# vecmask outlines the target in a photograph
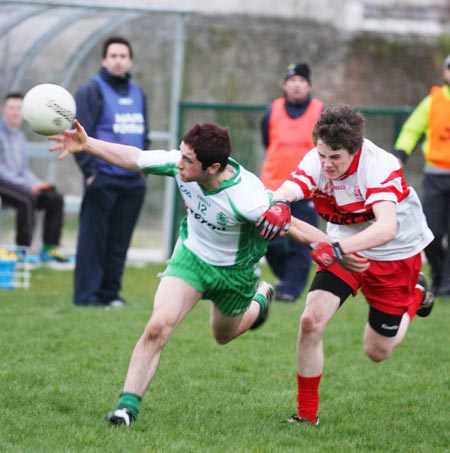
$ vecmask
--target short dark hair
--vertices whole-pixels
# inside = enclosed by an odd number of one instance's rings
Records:
[[[132,48],[130,43],[127,39],[120,36],[112,36],[105,40],[103,44],[103,48],[102,53],[103,58],[106,58],[109,46],[112,44],[122,44],[128,47],[130,55],[130,58],[133,59],[133,53]]]
[[[341,103],[340,105],[329,107],[320,116],[314,128],[312,136],[315,146],[319,138],[328,146],[334,150],[342,148],[346,149],[351,154],[355,154],[361,148],[364,138],[364,131],[365,119],[362,114],[356,111],[351,107]]]
[[[20,92],[19,91],[15,91],[13,92],[9,92],[4,96],[3,100],[4,104],[8,99],[23,99],[24,95]]]
[[[228,130],[227,128],[223,128],[214,124],[197,124],[186,133],[183,138],[183,142],[191,148],[195,153],[197,158],[202,164],[202,169],[205,170],[211,165],[215,163],[220,163],[220,172],[226,168],[231,151],[231,142]]]

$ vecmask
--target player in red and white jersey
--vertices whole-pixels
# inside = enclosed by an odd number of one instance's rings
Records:
[[[386,359],[401,342],[414,315],[427,316],[432,309],[434,297],[427,288],[425,276],[421,272],[421,252],[434,238],[427,225],[418,196],[412,187],[408,187],[397,159],[368,140],[364,138],[364,117],[348,106],[340,105],[323,111],[314,129],[313,136],[315,147],[305,156],[292,176],[273,194],[276,200],[284,199],[290,202],[311,197],[318,212],[327,222],[328,241],[312,244],[311,256],[319,265],[307,297],[304,311],[301,318],[298,342],[298,412],[286,421],[293,423],[318,423],[319,386],[324,362],[322,338],[327,324],[347,298],[361,289],[369,305],[369,313],[363,340],[365,352],[375,363]],[[276,204],[263,215],[261,221],[272,231],[282,227],[289,222],[289,215]],[[357,253],[367,259],[367,269],[359,273],[352,273],[338,265],[348,253]],[[294,223],[288,233],[296,238],[299,234]]]
[[[432,239],[432,234],[426,223],[418,196],[412,187],[408,187],[397,158],[378,147],[369,140],[364,139],[361,148],[353,155],[348,169],[336,179],[332,179],[335,171],[331,166],[329,171],[321,166],[322,156],[317,146],[308,153],[283,187],[288,190],[293,191],[298,199],[311,198],[320,216],[327,221],[327,234],[335,240],[340,241],[366,229],[375,219],[373,206],[380,202],[389,202],[396,207],[397,233],[390,241],[374,245],[370,249],[358,248],[361,255],[369,259],[390,261],[406,258],[421,252]]]

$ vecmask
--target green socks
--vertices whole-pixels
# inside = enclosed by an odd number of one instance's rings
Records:
[[[260,306],[261,307],[260,312],[260,314],[257,319],[259,319],[265,315],[268,309],[268,302],[266,298],[263,294],[259,293],[256,293],[256,294],[253,298]]]
[[[118,409],[126,408],[130,410],[135,419],[137,419],[139,413],[139,409],[140,403],[143,398],[138,395],[133,393],[121,392],[117,408]]]

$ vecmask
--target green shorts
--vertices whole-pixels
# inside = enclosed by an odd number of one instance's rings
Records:
[[[255,294],[258,277],[255,267],[249,266],[227,266],[221,267],[208,264],[186,248],[183,244],[179,244],[174,251],[162,276],[171,276],[180,278],[194,287],[203,293],[203,299],[207,299],[211,300],[220,312],[227,316],[234,317],[244,313],[248,308]]]

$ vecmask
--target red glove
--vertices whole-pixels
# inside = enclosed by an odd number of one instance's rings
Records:
[[[344,254],[340,245],[337,241],[331,244],[326,242],[319,242],[317,243],[310,243],[310,250],[311,248],[310,254],[313,260],[317,263],[324,268],[328,268],[336,262],[344,261]]]
[[[282,229],[285,233],[290,229],[291,213],[289,203],[287,200],[277,200],[272,207],[265,211],[256,223],[256,228],[262,225],[262,229],[260,233],[261,236],[268,240],[272,240]]]

